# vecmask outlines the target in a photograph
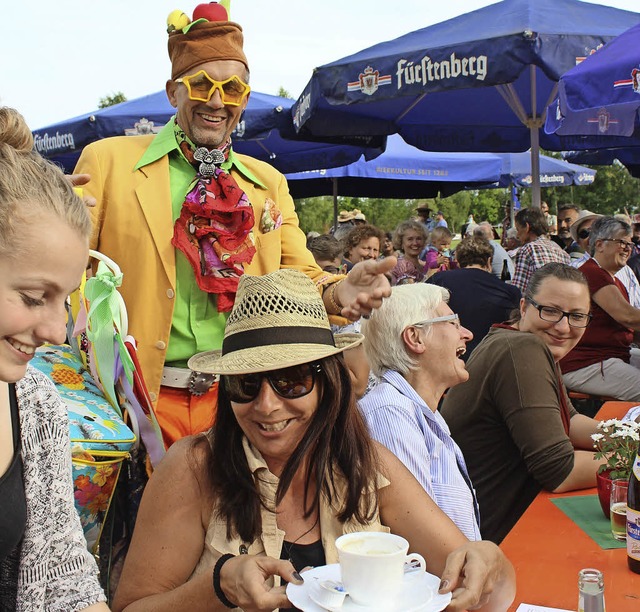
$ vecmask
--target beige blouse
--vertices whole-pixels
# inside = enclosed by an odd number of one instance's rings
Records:
[[[211,572],[218,558],[227,553],[238,555],[243,545],[251,555],[265,555],[279,559],[285,534],[277,525],[276,514],[261,506],[262,534],[252,543],[244,542],[239,538],[227,539],[227,525],[212,512],[205,538],[205,546],[201,557],[194,571],[193,575],[206,571]],[[389,528],[381,525],[378,510],[371,522],[363,525],[352,519],[342,524],[337,517],[346,485],[343,477],[336,477],[337,491],[333,497],[333,501],[330,505],[325,495],[320,495],[320,522],[321,538],[327,564],[338,563],[338,557],[334,541],[341,535],[353,532],[366,531],[389,532]],[[275,497],[279,479],[271,473],[259,452],[244,438],[243,445],[249,466],[258,485],[259,493],[268,507],[275,508]],[[379,474],[376,485],[378,490],[390,484],[388,480]],[[278,583],[280,577],[275,577]]]

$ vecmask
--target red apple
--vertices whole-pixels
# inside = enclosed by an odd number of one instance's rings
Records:
[[[216,2],[212,2],[208,3],[203,3],[196,6],[193,12],[193,21],[203,18],[211,22],[220,21],[228,21],[228,14],[225,7]]]

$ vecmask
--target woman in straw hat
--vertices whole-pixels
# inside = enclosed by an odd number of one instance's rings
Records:
[[[337,562],[336,537],[352,531],[390,531],[408,538],[412,550],[426,556],[429,571],[442,577],[441,592],[454,591],[449,610],[465,610],[478,604],[484,610],[506,610],[516,594],[513,568],[498,548],[489,542],[469,542],[440,510],[394,455],[372,441],[355,403],[348,372],[340,352],[361,342],[362,337],[336,348],[324,306],[311,280],[295,270],[282,270],[260,277],[243,276],[226,328],[222,351],[197,354],[188,365],[196,370],[221,375],[217,422],[209,433],[181,440],[172,447],[148,484],[114,604],[114,610],[222,610],[238,606],[245,610],[270,610],[290,607],[282,581],[302,584],[302,568]]]

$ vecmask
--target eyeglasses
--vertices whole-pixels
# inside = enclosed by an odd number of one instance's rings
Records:
[[[306,396],[313,390],[317,374],[322,371],[320,364],[308,363],[272,371],[240,375],[225,375],[221,377],[225,390],[230,401],[238,403],[248,403],[256,399],[262,386],[263,379],[267,379],[274,392],[279,396],[285,399],[296,399]]]
[[[346,272],[346,264],[343,264],[339,266],[333,266],[329,265],[322,268],[325,272],[332,274],[345,274]]]
[[[590,235],[590,230],[588,229],[581,229],[577,234],[578,238],[583,239],[585,239],[589,237]]]
[[[620,239],[615,239],[603,238],[605,239],[601,239],[605,242],[613,242],[617,243],[620,248],[624,250],[631,250],[634,246],[633,242]]]
[[[590,322],[593,315],[589,313],[569,312],[563,311],[554,307],[548,306],[544,306],[539,304],[531,298],[525,298],[532,306],[538,310],[540,318],[545,321],[553,323],[559,323],[565,316],[571,327],[580,328],[586,328]]]
[[[211,78],[203,69],[194,74],[176,79],[175,82],[182,83],[186,86],[189,97],[193,101],[209,102],[213,95],[216,89],[219,91],[222,103],[226,105],[235,106],[239,106],[250,91],[250,86],[244,82],[236,75],[233,76],[223,81],[218,81]]]
[[[415,327],[420,326],[429,325],[440,322],[450,322],[458,329],[462,328],[461,327],[458,314],[452,314],[439,317],[428,319],[414,323],[406,327],[414,326]]]

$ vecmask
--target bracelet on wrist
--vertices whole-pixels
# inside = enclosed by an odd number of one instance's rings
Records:
[[[237,608],[238,606],[232,603],[226,596],[221,588],[220,579],[220,575],[222,567],[229,559],[234,558],[235,555],[229,554],[223,554],[217,561],[214,567],[213,574],[213,586],[215,594],[221,603],[228,608],[233,609]]]
[[[339,315],[342,311],[342,307],[335,298],[335,294],[336,288],[345,279],[343,279],[331,284],[327,290],[327,298],[331,312],[328,314],[335,314]]]

